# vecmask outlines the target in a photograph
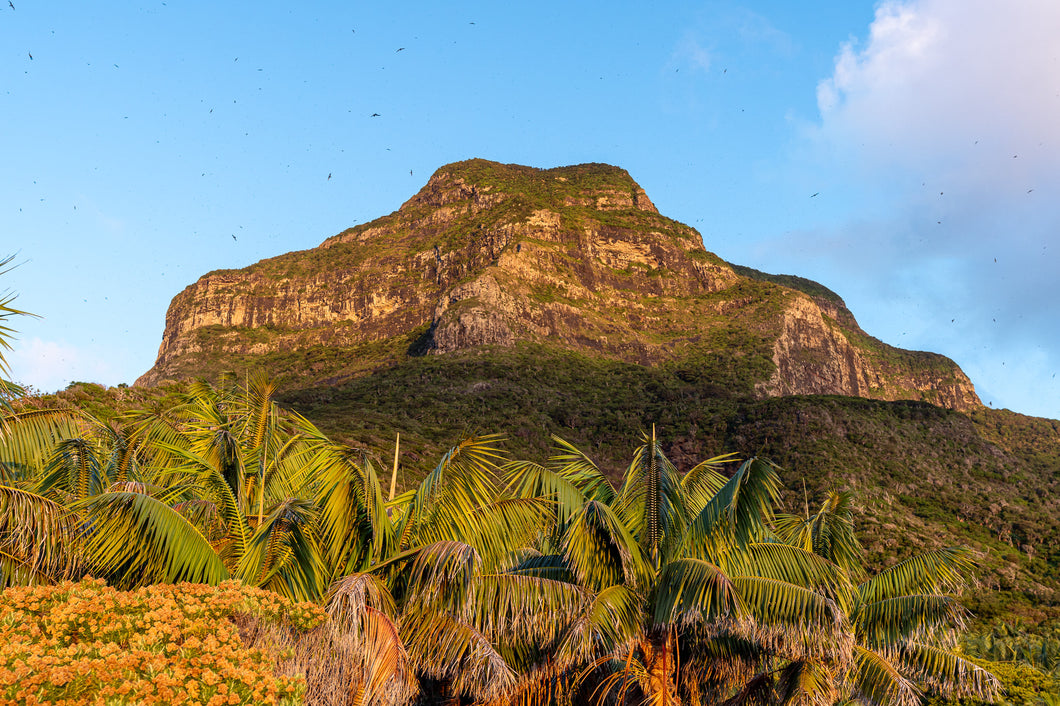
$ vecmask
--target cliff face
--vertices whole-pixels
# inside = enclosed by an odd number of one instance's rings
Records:
[[[697,362],[727,356],[750,392],[761,396],[824,393],[895,399],[923,399],[960,410],[980,404],[970,383],[956,365],[943,357],[894,349],[864,335],[839,298],[740,274],[705,248],[697,231],[660,215],[644,191],[621,168],[593,164],[544,170],[472,160],[441,167],[422,190],[394,213],[330,238],[316,248],[265,260],[243,270],[211,272],[179,294],[170,305],[157,363],[137,384],[204,373],[212,364],[257,361],[268,368],[269,360],[313,349],[348,351],[314,370],[303,370],[302,380],[333,378],[357,369],[357,356],[374,345],[378,361],[396,362],[406,355],[438,354],[487,345],[512,346],[521,341],[553,345],[642,364],[667,364],[693,375]]]

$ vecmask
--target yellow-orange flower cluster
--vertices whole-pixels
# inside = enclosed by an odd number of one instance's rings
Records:
[[[51,586],[7,588],[0,596],[0,704],[179,704],[213,706],[224,704],[298,704],[306,687],[302,679],[274,676],[274,655],[243,645],[232,617],[243,613],[304,631],[322,623],[326,613],[315,604],[294,604],[275,594],[230,580],[215,587],[197,584],[156,585],[129,592],[115,590],[100,580],[90,579]]]

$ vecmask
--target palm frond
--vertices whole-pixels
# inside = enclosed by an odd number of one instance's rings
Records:
[[[55,444],[61,440],[80,436],[85,433],[86,427],[82,415],[72,410],[20,408],[0,416],[0,468],[6,482],[28,481],[42,470]]]
[[[477,509],[468,517],[460,519],[461,535],[476,548],[487,570],[501,570],[509,568],[519,556],[519,552],[535,538],[549,531],[551,527],[552,502],[540,497],[526,498],[509,498],[499,499]]]
[[[633,587],[644,586],[650,581],[651,571],[640,547],[613,510],[605,504],[595,501],[588,501],[570,520],[563,538],[561,548],[567,564],[581,585],[597,590],[623,582]]]
[[[827,656],[831,659],[844,662],[849,659],[853,641],[853,635],[842,611],[835,601],[813,590],[775,579],[752,576],[734,576],[731,580],[743,602],[756,621],[759,638],[764,640],[789,659],[797,659],[808,655]]]
[[[700,559],[687,558],[668,562],[661,571],[655,587],[654,624],[657,628],[675,624],[685,628],[705,621],[736,622],[743,620],[748,612],[738,589],[720,567]]]
[[[99,450],[94,443],[83,437],[76,437],[62,440],[54,446],[42,475],[36,481],[36,491],[44,495],[57,496],[68,495],[77,500],[83,499],[101,492],[109,483],[104,466],[99,457]]]
[[[648,563],[656,570],[666,562],[672,549],[681,542],[687,524],[686,501],[678,472],[664,454],[653,427],[651,434],[643,436],[644,444],[637,449],[626,473],[616,507],[616,513],[638,541]]]
[[[994,702],[1001,684],[994,675],[954,652],[935,646],[917,642],[907,642],[890,655],[900,669],[927,689],[949,697],[971,697]]]
[[[472,592],[467,601],[461,618],[495,642],[553,642],[568,623],[581,613],[588,601],[588,593],[573,584],[531,576],[505,573],[480,575],[474,579]]]
[[[361,570],[374,561],[384,556],[384,548],[394,543],[393,527],[388,517],[376,469],[367,453],[337,445],[329,444],[320,448],[310,464],[312,471],[312,485],[319,489],[317,494],[320,511],[320,534],[327,561],[333,572],[344,573]]]
[[[236,570],[236,575],[245,582],[267,589],[296,601],[317,600],[322,594],[326,585],[326,570],[318,549],[319,544],[313,530],[317,514],[315,506],[309,501],[298,498],[288,498],[271,510],[268,516],[256,529]]]
[[[737,461],[737,454],[730,453],[713,457],[701,462],[688,471],[681,481],[688,503],[688,511],[691,516],[697,515],[706,505],[724,486],[728,481],[728,477],[719,471],[725,464]]]
[[[852,609],[854,601],[854,588],[845,569],[810,551],[797,547],[776,542],[756,542],[747,546],[745,551],[725,553],[722,567],[732,575],[743,575],[770,578],[800,586],[815,591],[835,600],[846,611]]]
[[[783,541],[813,552],[853,572],[859,570],[864,551],[855,533],[852,506],[854,494],[850,492],[833,492],[829,493],[818,512],[810,517],[804,518],[792,515],[778,515],[774,522],[774,530]]]
[[[744,462],[737,471],[692,520],[685,538],[683,548],[687,552],[697,552],[717,563],[721,561],[721,555],[731,547],[742,548],[766,535],[768,526],[772,518],[772,508],[779,494],[780,484],[775,468],[771,463],[755,457]]]
[[[563,667],[586,664],[600,654],[610,654],[636,637],[641,629],[641,617],[642,599],[629,587],[622,585],[612,585],[594,595],[589,603],[567,628],[554,652],[556,662]]]
[[[436,607],[447,606],[455,610],[464,605],[474,579],[481,571],[482,561],[475,549],[467,544],[449,540],[427,545],[410,554],[411,564],[406,567],[407,600],[413,603]]]
[[[72,577],[79,572],[79,556],[80,540],[77,529],[77,518],[64,507],[47,498],[28,491],[0,484],[0,552],[4,557],[0,570],[0,587],[50,582]]]
[[[595,500],[610,505],[614,502],[616,495],[614,487],[589,456],[569,442],[554,434],[550,436],[555,445],[556,452],[548,459],[550,466],[561,476],[568,479],[581,491],[585,498]]]
[[[859,645],[854,645],[854,663],[849,679],[856,696],[869,703],[879,706],[921,706],[921,693],[914,683],[901,674],[885,655]]]
[[[909,594],[930,594],[947,593],[963,585],[966,576],[974,566],[970,553],[967,549],[960,547],[949,547],[916,555],[883,570],[875,576],[859,585],[857,592],[862,601],[869,603]]]
[[[931,635],[954,628],[962,628],[967,612],[958,599],[950,595],[928,594],[898,596],[859,605],[851,618],[860,641],[867,646],[875,648],[898,643],[922,635]]]
[[[785,666],[777,678],[775,688],[778,703],[784,706],[831,706],[836,702],[837,692],[834,675],[820,663],[809,660],[796,660]]]
[[[513,461],[504,465],[502,469],[507,475],[507,491],[516,497],[542,497],[552,500],[555,504],[556,525],[561,525],[567,522],[571,515],[585,503],[586,497],[580,488],[569,478],[561,474],[531,461]]]
[[[401,636],[410,656],[418,671],[431,678],[449,680],[452,688],[457,694],[465,694],[479,701],[489,701],[513,690],[518,684],[517,675],[508,665],[493,643],[484,635],[466,623],[443,611],[425,609],[407,612],[401,620],[400,628]]]
[[[195,451],[177,446],[172,446],[162,442],[156,442],[153,446],[164,450],[182,464],[176,468],[181,471],[194,473],[200,484],[204,496],[216,505],[218,513],[224,522],[226,533],[231,543],[226,553],[231,559],[231,565],[237,565],[246,552],[248,543],[252,533],[242,506],[231,486],[213,460],[198,455]]]
[[[407,510],[395,528],[396,536],[401,538],[401,547],[431,543],[455,536],[460,539],[468,538],[461,530],[462,524],[477,509],[492,501],[500,484],[496,472],[496,463],[505,458],[497,445],[501,438],[498,434],[465,438],[448,451],[433,471],[429,472],[415,492]]]
[[[350,702],[354,706],[392,702],[397,691],[398,698],[411,696],[416,690],[415,677],[410,660],[400,636],[398,628],[388,615],[369,606],[365,609],[361,620],[363,640],[361,650],[363,663],[360,683]]]
[[[228,572],[218,555],[199,531],[177,512],[152,497],[135,492],[102,493],[80,502],[73,508],[82,510],[92,517],[92,525],[85,544],[85,554],[92,570],[101,572],[122,586],[136,586],[154,582],[176,583],[181,581],[214,584],[228,578]]]

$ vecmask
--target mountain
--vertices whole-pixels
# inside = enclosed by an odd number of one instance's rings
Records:
[[[837,294],[802,277],[770,275],[729,263],[705,249],[698,231],[660,215],[642,189],[620,168],[595,164],[544,170],[472,159],[440,168],[423,188],[396,212],[327,239],[318,247],[265,260],[243,269],[209,273],[180,293],[170,306],[157,362],[134,388],[113,393],[133,399],[168,394],[164,381],[262,369],[281,379],[283,403],[307,416],[331,437],[388,459],[401,433],[401,486],[416,482],[463,433],[501,432],[512,457],[543,461],[556,433],[587,451],[607,473],[618,478],[640,433],[655,424],[668,455],[682,471],[719,452],[766,456],[782,466],[785,510],[802,513],[831,488],[857,491],[858,528],[876,568],[917,551],[960,543],[971,547],[981,563],[980,587],[968,601],[982,620],[1018,614],[1033,620],[1060,617],[1060,423],[982,407],[969,380],[953,362],[939,355],[895,349],[864,333]],[[106,392],[78,388],[67,392],[79,406]],[[99,401],[101,407],[129,404],[116,399]]]
[[[399,211],[331,237],[316,248],[264,260],[244,269],[210,272],[178,295],[170,306],[156,365],[136,382],[145,385],[256,364],[298,385],[340,382],[412,356],[441,355],[480,347],[537,344],[648,366],[671,365],[684,377],[703,377],[759,398],[798,394],[837,394],[887,400],[915,399],[962,411],[982,406],[967,376],[946,357],[890,347],[864,333],[840,297],[821,285],[794,277],[777,277],[731,265],[706,249],[697,230],[660,215],[643,189],[622,168],[591,163],[547,170],[475,159],[443,166]]]

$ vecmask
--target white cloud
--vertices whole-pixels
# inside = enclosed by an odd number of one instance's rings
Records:
[[[1060,364],[1060,322],[1055,304],[1060,298],[1060,212],[1054,205],[1060,201],[1060,47],[1053,36],[1060,25],[1060,3],[1053,0],[889,0],[879,5],[866,41],[851,41],[840,48],[832,75],[817,86],[820,122],[810,133],[816,157],[834,180],[851,187],[874,211],[801,236],[800,245],[850,279],[839,286],[868,331],[900,346],[940,351],[966,363],[976,385],[992,391],[994,405],[1060,418],[1060,403],[1040,400],[1040,391],[1057,389],[1053,375]]]
[[[913,0],[898,2],[892,0],[879,5],[865,46],[850,41],[837,56],[833,75],[818,85],[818,103],[822,118],[822,138],[863,149],[866,157],[915,168],[940,169],[989,182],[1023,175],[1048,174],[1060,161],[1060,56],[1054,34],[1060,23],[1060,4],[1052,0]]]
[[[47,341],[35,337],[16,342],[13,350],[6,355],[12,380],[20,384],[29,386],[41,392],[52,392],[64,388],[73,380],[96,382],[115,379],[114,371],[102,357],[89,354],[79,348],[63,342]]]

